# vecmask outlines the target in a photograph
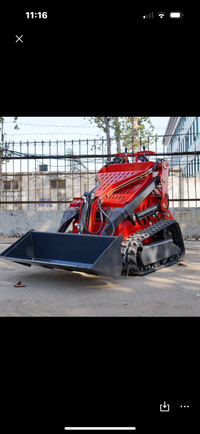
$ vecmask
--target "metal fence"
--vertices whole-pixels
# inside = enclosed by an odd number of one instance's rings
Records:
[[[68,203],[75,197],[80,197],[96,185],[96,173],[117,151],[117,145],[115,140],[111,140],[111,154],[107,155],[107,145],[105,139],[97,140],[47,141],[21,142],[5,142],[0,151],[0,210],[50,210],[65,209]],[[152,159],[163,158],[169,161],[169,198],[171,207],[200,207],[200,151],[167,153],[165,147],[159,144],[156,137],[154,145],[149,147],[156,152]],[[134,157],[129,157],[129,161],[134,161]]]

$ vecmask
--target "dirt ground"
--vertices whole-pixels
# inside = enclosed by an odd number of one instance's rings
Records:
[[[0,259],[0,316],[200,316],[200,241],[185,241],[186,253],[183,265],[174,265],[143,277],[135,276],[112,278],[86,275],[88,274],[46,269],[34,266],[28,267]],[[4,251],[13,240],[7,239],[0,239],[0,253]],[[21,280],[25,287],[14,288],[14,284]]]

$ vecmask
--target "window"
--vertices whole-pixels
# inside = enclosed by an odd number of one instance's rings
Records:
[[[58,182],[58,188],[63,189],[65,188],[65,179],[59,179]]]
[[[198,137],[198,117],[196,117],[196,134]]]
[[[192,127],[191,125],[189,132],[189,146],[193,145],[192,144],[192,140],[193,142],[192,137]]]
[[[50,188],[53,189],[57,188],[60,189],[65,189],[65,179],[51,179],[50,182]]]
[[[12,186],[11,188],[11,181],[4,181],[4,190],[11,190]]]
[[[192,176],[190,177],[194,176],[194,159],[190,162],[189,167],[189,176]]]
[[[193,129],[193,142],[195,139],[195,120],[192,125]]]
[[[189,136],[186,136],[185,141],[185,151],[187,152],[188,151],[189,143]]]
[[[191,163],[192,165],[192,176],[194,176],[194,171],[195,167],[193,166],[195,166],[194,162],[195,164],[194,160],[194,158]]]
[[[185,151],[185,138],[184,138],[181,143],[181,153]]]
[[[186,166],[183,170],[183,177],[186,177],[187,175],[187,170]]]
[[[57,184],[57,180],[50,180],[50,186],[52,189],[56,188]]]
[[[19,190],[20,184],[18,180],[6,180],[7,181],[4,181],[3,185],[3,189],[4,191],[11,190],[9,191],[14,190]]]

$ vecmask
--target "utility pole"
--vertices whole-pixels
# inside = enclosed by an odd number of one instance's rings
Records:
[[[117,153],[120,153],[121,151],[120,137],[119,126],[119,118],[117,117],[115,118],[116,126],[116,137],[117,149]]]
[[[2,158],[3,150],[4,136],[3,132],[4,120],[5,119],[1,118],[1,135],[0,152],[0,200],[1,202],[2,188]]]
[[[138,117],[132,117],[132,150],[133,154],[135,151],[135,147],[139,146],[138,145]]]
[[[110,131],[110,119],[109,117],[105,117],[106,130],[107,146],[107,154],[110,154],[111,156],[111,146]],[[111,157],[108,157],[108,162],[112,161],[111,160]]]
[[[3,129],[4,125],[4,118],[0,118],[2,119],[1,122],[1,141],[3,145],[4,139]]]

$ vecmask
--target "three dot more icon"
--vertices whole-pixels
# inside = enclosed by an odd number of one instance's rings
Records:
[[[189,408],[191,406],[187,405],[180,405],[180,408]]]

